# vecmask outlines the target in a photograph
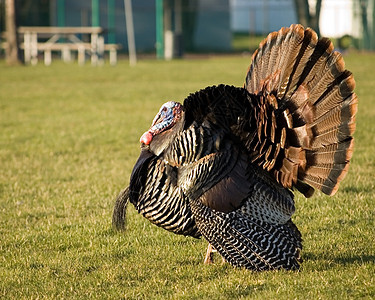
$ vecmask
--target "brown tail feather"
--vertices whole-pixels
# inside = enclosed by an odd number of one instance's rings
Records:
[[[310,124],[309,124],[308,128],[312,128],[315,132],[317,136],[318,135],[327,131],[330,129],[336,127],[333,125],[338,125],[346,123],[355,125],[355,114],[357,110],[357,100],[354,93],[352,96],[341,103],[341,104],[337,105],[329,110],[323,115]],[[354,127],[352,132],[351,130],[349,134],[350,136],[354,131]],[[352,98],[355,97],[355,99]]]
[[[323,70],[327,67],[326,62],[327,58],[333,51],[334,47],[331,41],[327,38],[323,38],[318,40],[312,54],[307,62],[299,79],[297,85],[298,87],[303,81],[307,86],[310,91],[322,77],[313,76],[317,73],[325,74]],[[317,40],[317,35],[316,38]]]
[[[349,74],[345,74],[345,64],[343,59],[341,55],[337,52],[332,52],[330,56],[328,56],[326,60],[326,64],[325,68],[321,70],[322,71],[314,76],[318,76],[317,81],[312,85],[305,81],[310,87],[310,102],[313,103],[321,102],[327,94],[329,94],[333,89],[337,87],[338,83],[343,79],[351,75]]]
[[[307,165],[329,164],[333,162],[338,163],[344,163],[350,160],[352,156],[353,139],[352,139],[339,143],[334,144],[324,147],[320,148],[315,151],[308,151],[306,154]]]
[[[304,177],[303,181],[319,189],[324,193],[328,195],[334,195],[337,191],[339,187],[339,182],[344,178],[347,173],[349,166],[348,162],[347,163],[343,165],[343,169],[339,170],[332,170],[327,177],[316,176],[312,175],[309,174]]]
[[[286,61],[286,66],[290,65],[289,68],[284,69],[283,75],[284,85],[286,85],[286,89],[284,93],[280,93],[277,95],[281,98],[283,97],[287,99],[290,98],[295,91],[300,85],[297,85],[299,79],[303,72],[305,66],[311,58],[313,52],[318,40],[318,38],[315,32],[308,28],[302,33],[303,38],[297,54],[293,60],[292,56],[289,57],[289,61]],[[285,49],[288,51],[290,49]]]
[[[355,94],[354,94],[335,107],[328,111],[322,116],[313,123],[312,129],[315,133],[315,137],[312,143],[312,148],[316,149],[323,148],[329,145],[341,142],[351,138],[355,130],[355,115],[357,111],[357,98]]]
[[[278,32],[271,33],[261,44],[253,56],[253,60],[246,77],[245,87],[251,94],[260,95],[262,107],[257,111],[257,120],[266,120],[258,123],[258,135],[252,135],[253,141],[245,144],[255,153],[253,161],[273,173],[276,179],[286,187],[294,186],[307,196],[312,195],[311,185],[327,194],[336,193],[340,182],[347,172],[349,163],[353,150],[353,134],[355,130],[355,116],[357,109],[357,97],[353,92],[355,85],[353,75],[345,69],[345,63],[340,53],[334,51],[333,43],[327,38],[319,39],[312,29],[305,29],[300,25],[293,25],[288,28],[283,28]],[[262,100],[276,98],[274,102]]]
[[[344,74],[338,79],[342,79],[339,84],[333,85],[333,83],[327,88],[325,90],[317,100],[313,103],[316,108],[315,118],[319,118],[319,117],[342,103],[346,98],[351,96],[354,88],[355,84],[353,77],[350,73],[347,78],[341,78],[348,74]]]

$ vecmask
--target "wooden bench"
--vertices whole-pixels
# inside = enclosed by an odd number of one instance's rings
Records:
[[[49,45],[45,43],[37,43],[37,51],[44,51],[44,62],[48,67],[52,62],[52,51],[57,51],[61,52],[62,60],[65,62],[69,62],[72,60],[71,55],[71,51],[77,51],[78,55],[78,61],[79,65],[84,65],[86,58],[86,51],[91,51],[91,45],[88,43],[75,44],[71,43],[55,43]],[[117,64],[117,51],[122,48],[121,44],[104,44],[104,52],[107,51],[109,55],[109,62],[112,66]],[[1,42],[1,49],[6,49],[8,46],[7,42]],[[20,46],[21,49],[24,49],[24,45],[23,42]]]
[[[63,62],[71,62],[71,51],[78,51],[78,61],[79,65],[83,65],[85,63],[85,59],[86,51],[91,52],[91,43],[82,43],[78,44],[70,43],[65,43],[43,44],[38,44],[38,50],[44,51],[44,61],[46,65],[50,65],[52,60],[51,51],[61,51]],[[109,54],[109,62],[112,66],[117,64],[117,51],[122,48],[120,44],[104,44],[104,49],[99,50],[99,52],[104,54],[107,50]]]
[[[109,52],[109,62],[112,66],[117,64],[117,51],[122,48],[120,44],[104,44],[104,38],[102,34],[103,30],[99,27],[19,27],[18,33],[24,36],[24,41],[20,44],[20,48],[24,50],[26,63],[36,64],[37,60],[38,52],[43,52],[45,65],[50,65],[52,62],[52,51],[61,52],[62,61],[68,62],[72,60],[71,51],[77,51],[78,65],[84,65],[86,58],[86,54],[91,57],[91,61],[93,65],[102,64],[105,52]],[[75,34],[90,34],[91,38],[91,42],[85,42]],[[5,39],[5,32],[1,32],[2,43],[0,44],[1,48],[6,49],[8,45]],[[37,37],[48,39],[46,42],[39,41]],[[61,38],[65,38],[65,40],[58,40]]]
[[[83,65],[85,63],[85,59],[86,51],[90,51],[91,47],[91,43],[82,43],[78,44],[70,43],[55,43],[51,44],[45,43],[38,43],[37,46],[38,51],[44,51],[44,61],[45,65],[50,65],[52,61],[52,51],[60,51],[62,56],[62,60],[65,62],[69,62],[72,60],[71,55],[71,51],[78,51],[78,61],[79,65]]]
[[[52,58],[51,51],[60,51],[64,61],[71,61],[71,51],[78,51],[78,64],[84,64],[86,54],[91,55],[91,63],[94,65],[102,64],[105,51],[109,51],[110,63],[113,65],[117,63],[117,51],[121,46],[114,44],[105,44],[103,35],[104,31],[101,27],[18,27],[18,33],[23,36],[23,47],[25,55],[25,62],[33,65],[37,63],[38,57],[38,52],[42,51],[44,54],[44,61],[46,65],[51,64]],[[89,43],[85,42],[81,35],[89,35]],[[48,40],[44,42],[40,41],[40,38],[48,38]]]
[[[117,63],[117,51],[121,49],[122,48],[121,44],[104,44],[104,51],[108,51],[109,53],[109,61],[111,65],[116,65]]]

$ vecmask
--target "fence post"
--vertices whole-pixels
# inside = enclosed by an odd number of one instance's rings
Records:
[[[134,31],[134,26],[132,9],[132,5],[131,0],[124,0],[125,12],[126,23],[127,33],[128,46],[129,54],[129,63],[131,66],[135,66],[137,61],[136,54],[135,38]]]
[[[163,13],[164,15],[163,8],[163,0],[156,0],[156,54],[158,59],[163,59],[164,57],[164,32]]]
[[[99,4],[99,0],[92,0],[92,27],[99,27],[100,25],[100,15]]]
[[[58,0],[57,3],[57,23],[59,27],[64,27],[65,25],[65,0]]]
[[[113,44],[117,43],[116,42],[115,29],[115,0],[108,0],[107,6],[108,12],[108,22],[107,20],[108,26],[108,43]]]

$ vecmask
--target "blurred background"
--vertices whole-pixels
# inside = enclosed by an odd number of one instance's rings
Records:
[[[5,57],[7,46],[6,6],[13,5],[15,9],[15,26],[51,26],[68,27],[93,26],[103,28],[105,44],[116,44],[120,53],[127,54],[131,45],[138,55],[154,55],[161,59],[165,58],[169,59],[190,54],[209,53],[253,52],[265,35],[296,22],[311,27],[321,35],[333,39],[335,46],[343,50],[350,49],[375,50],[375,0],[188,0],[145,0],[129,1],[130,5],[125,9],[127,0],[0,0],[0,7],[1,57]],[[18,36],[19,43],[22,44],[22,37]],[[129,34],[135,38],[129,40]],[[125,22],[128,15],[128,23]]]

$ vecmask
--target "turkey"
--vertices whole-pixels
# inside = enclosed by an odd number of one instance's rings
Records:
[[[141,137],[141,152],[132,172],[129,187],[122,191],[117,199],[113,214],[113,227],[119,230],[125,229],[125,211],[128,200],[133,204],[138,212],[154,224],[174,233],[197,238],[203,236],[209,243],[231,265],[259,271],[279,269],[294,270],[299,268],[301,260],[302,239],[299,231],[291,219],[295,209],[293,192],[297,190],[307,197],[312,196],[315,188],[328,195],[334,195],[347,172],[353,149],[353,137],[357,107],[357,98],[353,91],[355,84],[352,73],[345,69],[343,57],[333,50],[333,45],[329,39],[323,38],[319,39],[313,30],[299,25],[293,25],[268,35],[253,55],[243,88],[225,85],[211,86],[189,95],[182,104],[172,101],[165,103],[154,119],[150,128]]]

